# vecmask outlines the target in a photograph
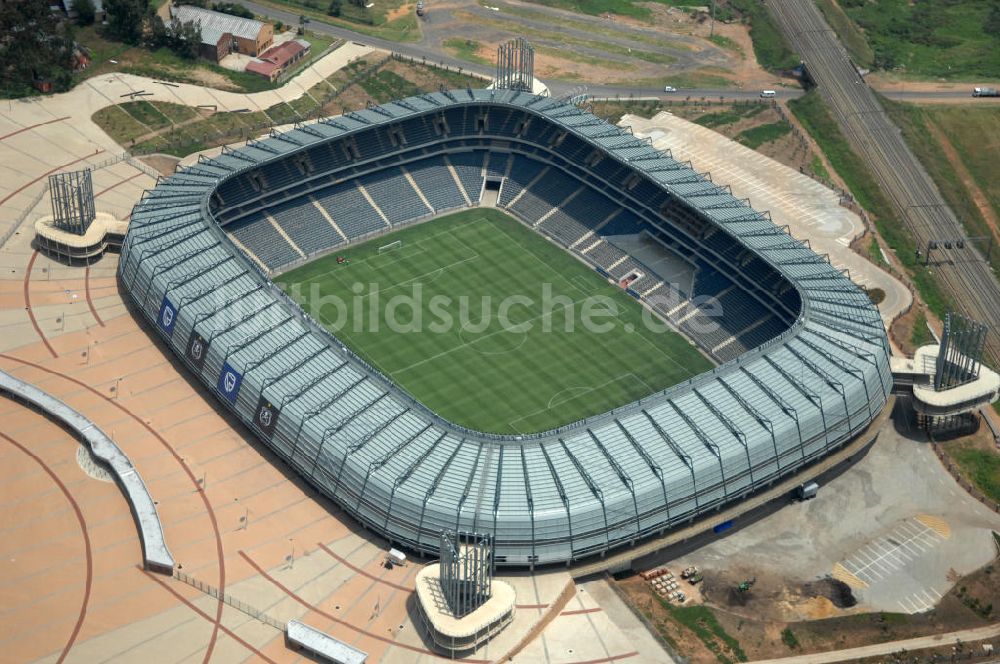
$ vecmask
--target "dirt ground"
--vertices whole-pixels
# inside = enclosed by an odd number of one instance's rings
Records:
[[[177,164],[180,160],[175,157],[164,155],[146,155],[138,158],[142,161],[159,172],[165,175],[172,175]]]
[[[655,594],[648,583],[637,575],[615,581],[628,598],[678,654],[689,659],[692,664],[713,664],[726,660],[739,661],[733,642],[749,661],[803,653],[827,651],[982,626],[989,623],[1000,609],[1000,563],[996,561],[960,580],[935,608],[922,614],[860,613],[854,608],[855,600],[849,587],[839,581],[827,578],[789,585],[783,579],[736,566],[723,570],[702,570],[705,579],[700,588],[705,607],[711,610],[717,624],[731,639],[703,638],[710,629],[691,629],[710,627],[712,622],[702,610],[695,620],[668,608]],[[755,581],[748,592],[737,591],[738,583],[751,579]],[[692,606],[692,598],[684,606]]]

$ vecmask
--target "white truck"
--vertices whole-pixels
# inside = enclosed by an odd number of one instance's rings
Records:
[[[996,97],[1000,96],[1000,92],[997,88],[987,87],[974,87],[972,95],[974,97]]]

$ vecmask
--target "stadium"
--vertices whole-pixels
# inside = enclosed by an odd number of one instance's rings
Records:
[[[624,547],[716,511],[801,470],[847,443],[880,413],[891,391],[890,351],[880,315],[866,294],[831,264],[730,191],[629,133],[567,102],[517,91],[465,89],[421,95],[292,128],[200,160],[161,181],[134,207],[119,266],[119,279],[133,304],[186,368],[280,458],[370,531],[419,553],[436,552],[442,530],[492,534],[498,565],[531,566],[574,561]],[[482,399],[448,410],[473,383],[475,371],[419,371],[433,386],[382,368],[387,352],[406,343],[433,360],[423,336],[350,339],[275,283],[279,274],[301,284],[321,273],[335,275],[344,255],[385,256],[384,268],[404,256],[412,269],[391,278],[405,281],[465,258],[417,250],[441,223],[452,237],[477,224],[476,256],[503,254],[517,267],[519,246],[544,258],[536,272],[516,270],[528,283],[552,271],[586,291],[612,290],[628,313],[652,311],[673,330],[662,337],[676,370],[652,370],[606,398],[596,389],[518,424],[476,419],[497,397],[525,391],[515,378]],[[622,336],[578,351],[590,363],[626,363],[640,345]],[[519,366],[531,367],[541,354],[558,355],[557,346],[523,348],[520,341],[502,349],[505,364],[534,349]],[[493,211],[475,209],[486,199],[521,223],[506,231]],[[558,380],[562,364],[549,367],[533,380]]]

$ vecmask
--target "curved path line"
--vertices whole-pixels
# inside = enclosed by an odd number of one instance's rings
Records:
[[[36,182],[62,169],[105,152],[102,148],[94,152],[78,158],[59,166],[53,168],[33,179],[25,183],[10,193],[0,200],[0,205],[2,205],[19,193]]]
[[[93,562],[91,544],[86,524],[81,509],[64,483],[46,464],[42,459],[5,433],[0,432],[0,436],[36,462],[51,478],[58,486],[74,510],[77,519],[84,539],[86,563],[86,574],[84,595],[76,623],[56,663],[61,664],[65,659],[78,636],[87,612],[92,587],[93,575]]]
[[[0,142],[21,133],[42,126],[70,119],[70,115],[62,117],[28,126],[22,128],[2,136],[0,136]]]
[[[415,588],[401,585],[392,582],[376,576],[352,564],[348,560],[337,554],[329,548],[324,543],[317,543],[318,547],[340,563],[354,572],[363,576],[377,583],[389,586],[395,589],[411,594],[415,592]],[[514,608],[521,609],[542,609],[547,608],[550,604],[516,604]]]
[[[356,573],[376,582],[410,594],[416,591],[414,587],[409,587],[394,583],[376,576],[354,565],[334,552],[322,543],[318,543],[318,547],[328,554],[338,562]]]
[[[105,327],[105,324],[99,315],[92,300],[90,285],[90,266],[88,265],[85,270],[85,297],[89,308],[94,318],[101,327]]]
[[[218,587],[220,596],[217,602],[217,608],[210,640],[202,664],[209,662],[214,650],[221,624],[221,619],[224,605],[222,595],[225,588],[225,561],[220,531],[213,507],[208,500],[204,490],[187,464],[159,432],[115,399],[111,399],[98,390],[75,378],[44,366],[6,354],[0,353],[0,358],[36,369],[50,375],[57,376],[99,397],[135,421],[162,445],[182,468],[201,498],[214,533],[219,571]]]
[[[390,638],[366,630],[350,623],[327,612],[319,607],[309,603],[269,574],[244,552],[240,550],[239,555],[261,576],[304,607],[319,614],[335,623],[358,633],[390,645],[425,655],[440,657],[440,655],[430,650],[402,643]],[[488,664],[489,660],[460,659],[459,661],[468,662],[472,664]]]
[[[136,178],[145,174],[144,172],[140,171],[115,183],[107,187],[94,195],[95,199],[111,190]]]
[[[201,617],[210,622],[213,621],[212,617],[199,608],[160,578],[144,569],[140,568],[142,572],[181,602],[190,608]],[[220,629],[226,634],[242,645],[247,649],[263,660],[272,664],[278,664],[274,661],[252,645],[237,635],[231,630],[224,625],[220,625]]]
[[[43,343],[53,358],[57,358],[58,354],[48,340],[41,329],[36,319],[31,305],[29,288],[32,269],[39,252],[36,249],[32,254],[27,266],[23,282],[23,296],[25,307],[32,325],[36,333]]]

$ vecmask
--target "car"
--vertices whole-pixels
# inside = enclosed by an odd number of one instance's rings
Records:
[[[760,94],[761,99],[762,98],[772,98],[776,96],[776,92],[773,90],[763,90]]]
[[[667,85],[669,86],[665,86],[664,91],[664,92],[668,93],[672,93],[677,92],[677,91],[676,87]]]

